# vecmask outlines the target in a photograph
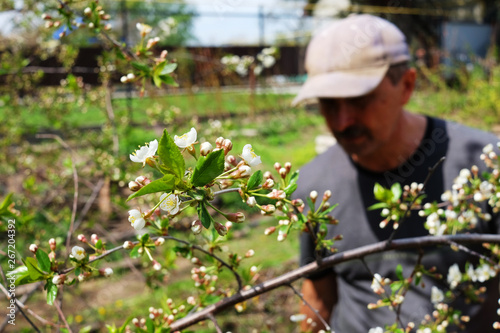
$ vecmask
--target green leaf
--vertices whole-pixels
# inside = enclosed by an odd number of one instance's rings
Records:
[[[322,215],[326,215],[328,214],[339,205],[337,204],[330,206],[329,208],[322,212]]]
[[[313,212],[315,211],[315,207],[313,201],[312,203],[312,199],[308,196],[306,200],[308,204],[310,211]]]
[[[101,239],[100,239],[96,242],[95,246],[97,249],[101,249],[103,248],[103,244]]]
[[[182,179],[184,175],[185,169],[185,162],[183,157],[179,149],[174,142],[174,141],[165,129],[160,140],[158,151],[161,163],[161,167],[176,176],[176,178]]]
[[[10,276],[14,276],[16,280],[15,283],[17,285],[30,284],[28,283],[36,282],[31,279],[27,266],[23,265],[25,266],[20,266],[15,269],[15,270],[7,272],[7,276],[10,277]]]
[[[251,190],[256,188],[263,183],[263,174],[261,170],[257,170],[249,179],[247,185],[247,190]]]
[[[154,322],[149,318],[147,318],[146,322],[147,332],[150,333],[154,333]]]
[[[174,189],[175,183],[175,175],[168,174],[160,179],[153,181],[130,195],[127,200],[128,201],[136,197],[152,193],[163,192],[170,192]]]
[[[379,183],[375,183],[374,188],[374,194],[375,198],[379,201],[384,201],[385,197],[385,188],[381,185]]]
[[[152,78],[153,78],[153,81],[156,87],[159,88],[161,87],[162,81],[160,77],[160,76],[155,74]]]
[[[58,289],[57,285],[53,284],[52,281],[49,280],[47,283],[48,286],[46,286],[47,292],[47,304],[52,305],[57,296],[58,290]]]
[[[169,63],[164,66],[160,73],[160,75],[166,75],[172,73],[178,66],[178,64],[176,63]]]
[[[93,327],[90,325],[85,327],[84,327],[80,329],[79,333],[88,333],[92,332]]]
[[[205,204],[204,202],[200,202],[200,203],[198,206],[198,214],[201,222],[203,226],[207,229],[209,229],[209,228],[212,223],[213,219],[206,208]]]
[[[162,81],[164,83],[171,86],[177,87],[179,86],[177,82],[169,75],[160,75],[160,78]]]
[[[36,253],[36,257],[38,262],[38,265],[44,272],[49,273],[51,270],[51,263],[49,257],[47,253],[40,249],[38,249]]]
[[[145,74],[149,74],[151,72],[151,68],[149,66],[139,62],[133,62],[131,63],[133,67],[145,73]]]
[[[28,269],[28,272],[32,282],[37,281],[44,280],[44,278],[45,274],[38,267],[36,259],[29,257],[24,261],[23,259],[23,261]]]
[[[0,205],[0,212],[1,212],[8,209],[8,207],[12,204],[13,200],[12,197],[13,193],[9,193],[5,198],[1,204]]]
[[[392,200],[392,202],[397,202],[400,198],[402,194],[402,189],[400,183],[394,183],[391,187],[391,191],[393,195]]]
[[[399,290],[403,287],[404,283],[401,281],[397,281],[392,283],[391,283],[390,287],[393,293],[397,292]]]
[[[212,152],[205,157],[200,157],[193,172],[191,179],[192,184],[197,187],[199,186],[203,186],[211,182],[224,171],[224,150],[220,149]]]
[[[289,196],[296,190],[298,185],[295,183],[290,183],[284,190],[287,196]]]
[[[135,246],[130,252],[130,257],[133,258],[138,258],[142,255],[139,252],[139,248],[142,246]]]
[[[373,210],[387,208],[389,207],[387,203],[383,202],[379,202],[381,203],[377,203],[367,208],[369,210]]]
[[[396,274],[399,279],[402,280],[404,279],[403,272],[403,268],[401,264],[397,264],[399,265],[396,268]]]

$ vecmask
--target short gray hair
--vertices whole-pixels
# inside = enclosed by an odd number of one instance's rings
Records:
[[[386,75],[389,79],[393,85],[397,85],[403,76],[408,70],[409,66],[408,62],[401,62],[403,63],[394,64],[390,66],[386,74]]]

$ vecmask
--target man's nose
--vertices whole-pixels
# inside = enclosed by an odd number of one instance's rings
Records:
[[[341,132],[351,126],[355,123],[355,114],[353,108],[352,110],[352,105],[343,100],[339,100],[337,107],[337,111],[335,114],[335,118],[333,124],[335,130]]]

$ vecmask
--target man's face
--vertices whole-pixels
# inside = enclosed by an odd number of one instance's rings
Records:
[[[406,102],[404,95],[404,84],[401,82],[394,86],[386,76],[377,88],[367,95],[353,98],[320,98],[319,101],[320,110],[326,120],[327,124],[338,142],[348,154],[362,157],[377,153],[377,151],[390,146],[396,132],[403,109],[403,106]]]

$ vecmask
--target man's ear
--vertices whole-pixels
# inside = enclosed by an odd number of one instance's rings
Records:
[[[415,87],[416,77],[416,70],[413,68],[411,68],[406,71],[401,79],[401,84],[403,85],[402,90],[403,88],[401,99],[403,105],[406,105],[410,99],[413,91]]]

